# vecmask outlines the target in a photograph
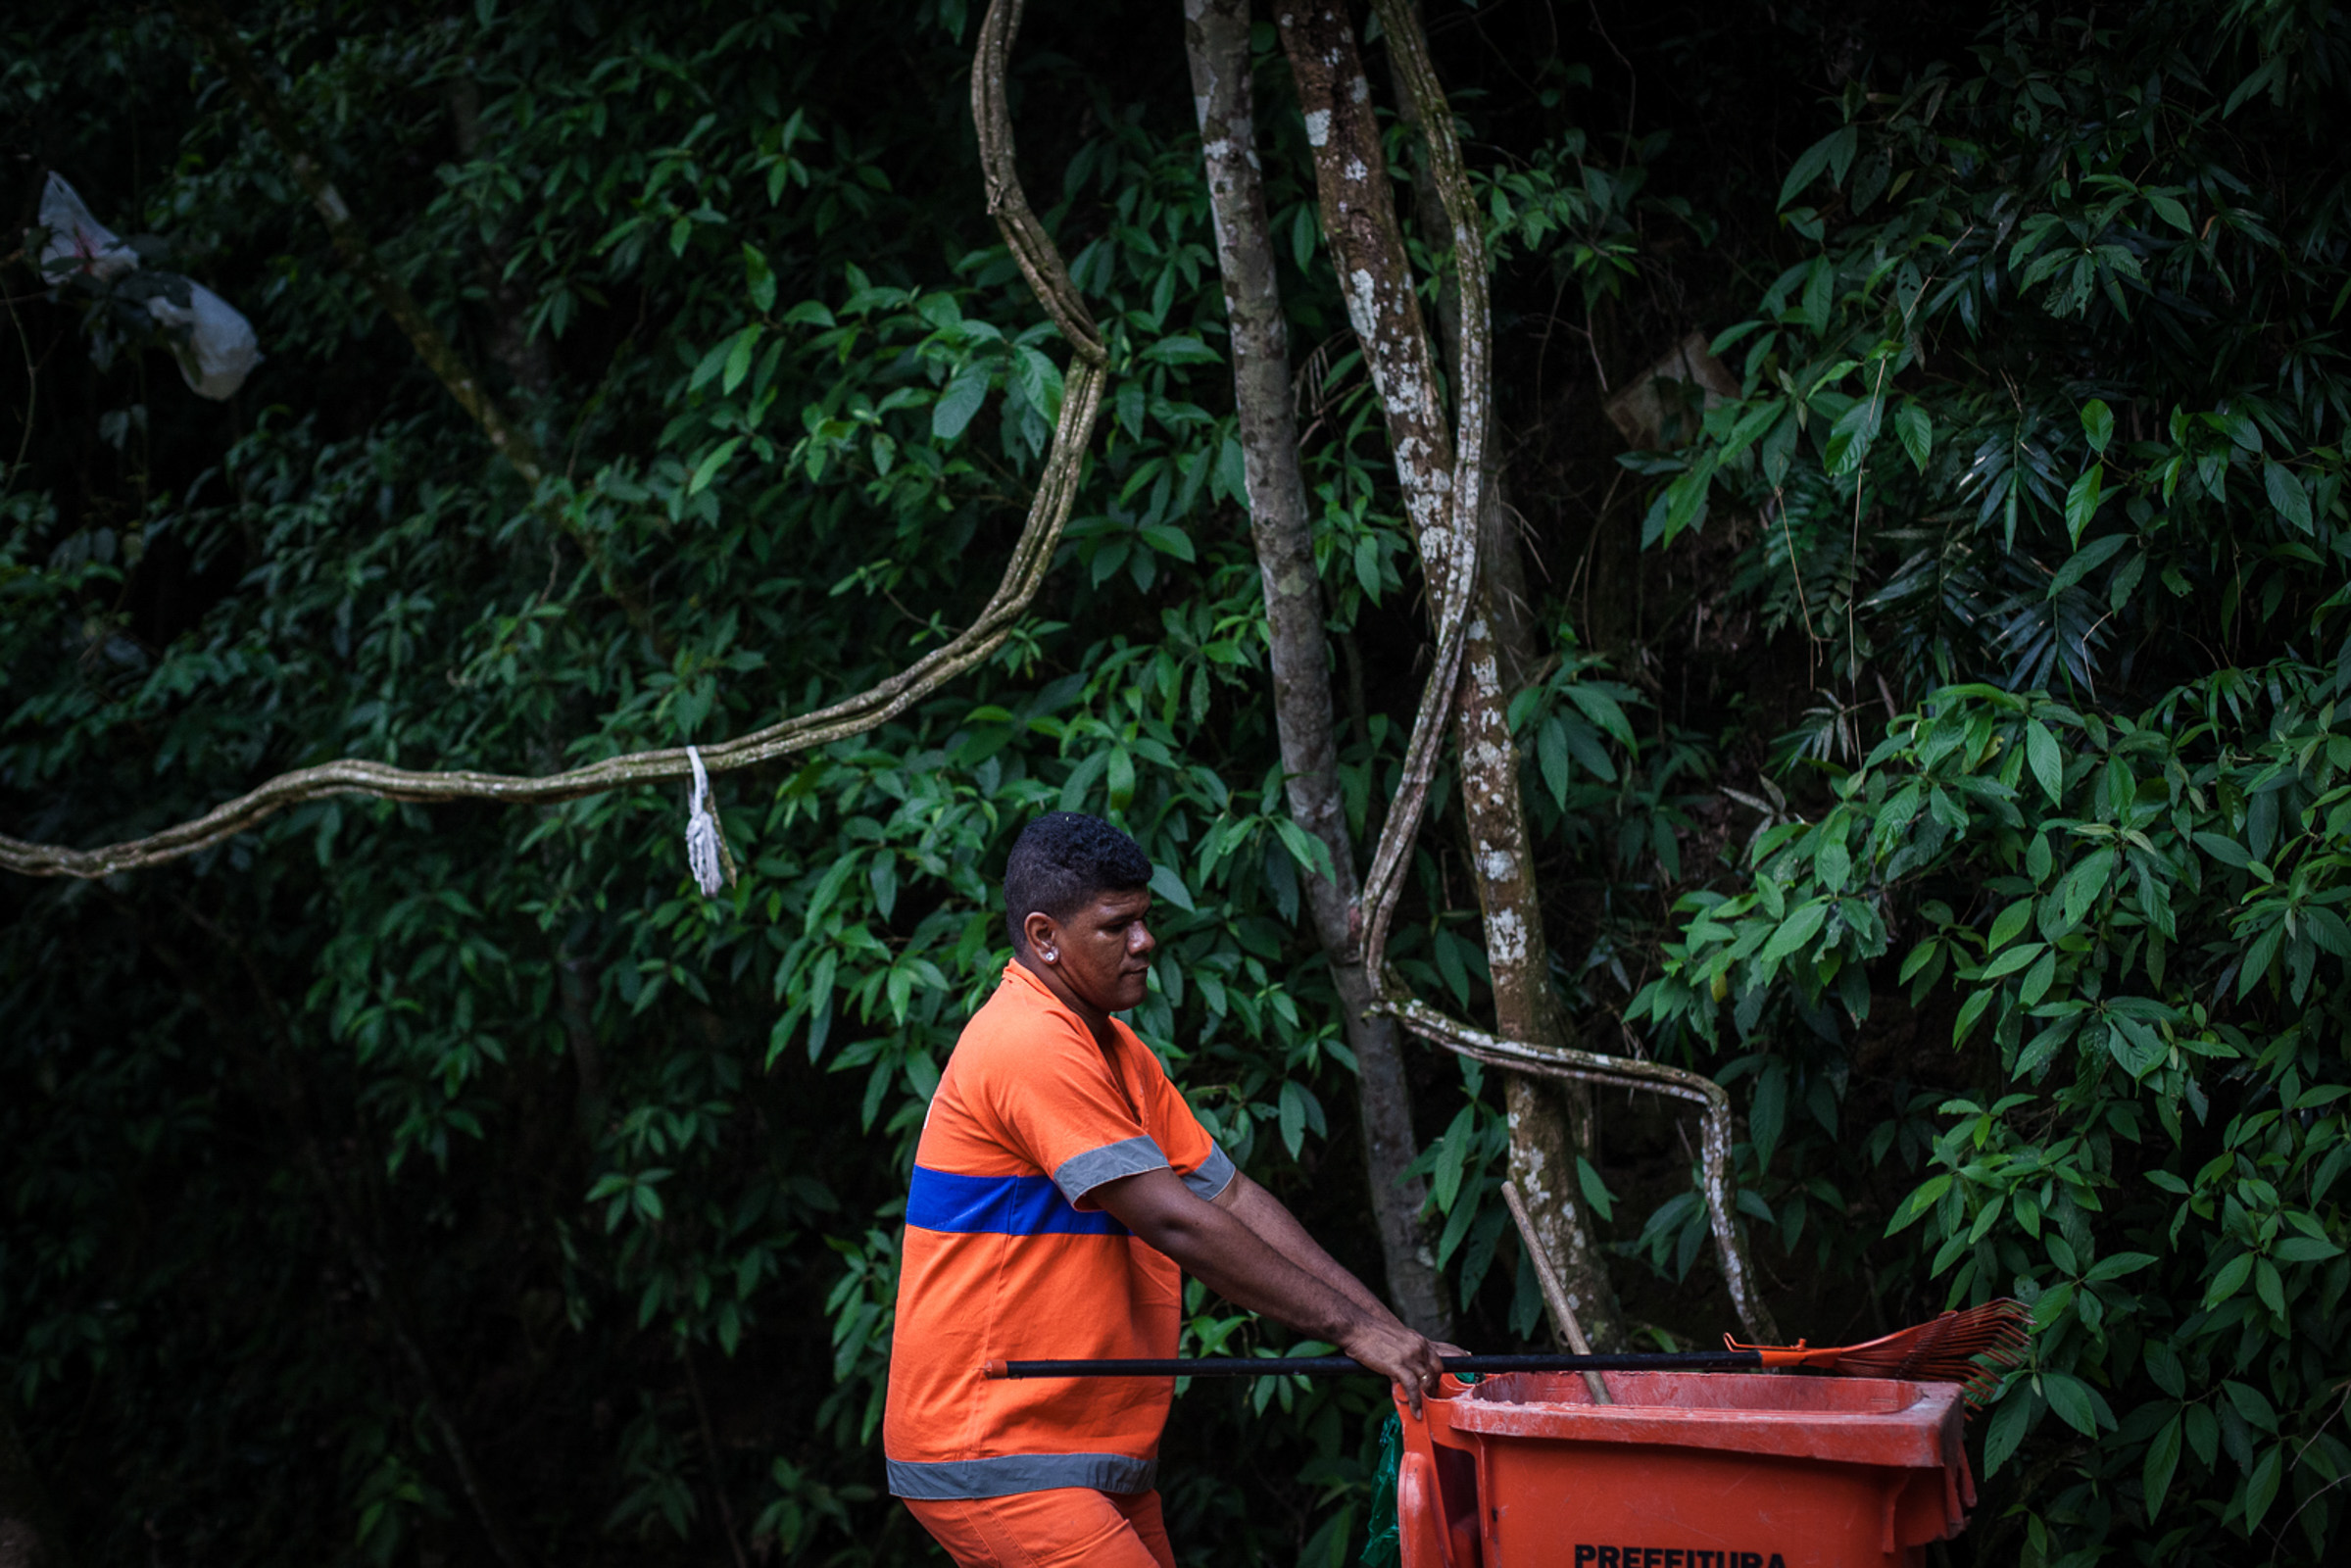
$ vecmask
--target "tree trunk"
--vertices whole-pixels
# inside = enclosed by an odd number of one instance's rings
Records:
[[[1596,1349],[1622,1348],[1621,1315],[1603,1258],[1597,1253],[1573,1161],[1591,1152],[1593,1105],[1591,1086],[1571,1081],[1550,1083],[1515,1073],[1506,1082],[1513,1177],[1529,1204],[1538,1234],[1559,1268],[1568,1298]],[[1502,710],[1533,675],[1541,654],[1523,555],[1505,501],[1504,461],[1493,443],[1496,430],[1488,406],[1486,480],[1478,493],[1482,586],[1501,686]],[[1410,144],[1414,220],[1428,248],[1440,254],[1449,248],[1449,226],[1426,152],[1427,114],[1391,50],[1392,78],[1400,119],[1416,133]],[[1456,270],[1439,281],[1437,324],[1456,387],[1460,386],[1461,294]],[[1522,1034],[1504,1025],[1498,1032],[1543,1046],[1563,1044],[1574,1034],[1545,972],[1534,982],[1540,989],[1541,1032]],[[1401,0],[1402,7],[1418,18],[1418,0]],[[1477,666],[1466,660],[1468,679],[1476,679]]]
[[[1417,537],[1431,604],[1450,602],[1464,552],[1453,515],[1454,441],[1445,417],[1435,357],[1414,288],[1378,130],[1351,25],[1337,0],[1279,0],[1276,20],[1295,74],[1315,163],[1321,216],[1365,362],[1384,408],[1406,509]],[[1470,607],[1456,717],[1465,814],[1485,928],[1499,1034],[1541,1046],[1562,1041],[1518,785],[1518,759],[1506,721],[1507,699],[1490,583],[1481,580]],[[1621,1318],[1579,1194],[1563,1103],[1536,1084],[1510,1084],[1511,1169],[1596,1349],[1623,1344]],[[1464,434],[1482,438],[1488,414],[1485,386],[1457,386]],[[1383,23],[1392,35],[1418,23],[1402,5],[1382,4]],[[1450,113],[1431,84],[1416,107],[1429,121]]]
[[[1319,944],[1331,964],[1355,1060],[1367,1175],[1391,1297],[1404,1321],[1433,1338],[1450,1338],[1450,1311],[1420,1219],[1427,1187],[1404,1174],[1417,1152],[1399,1030],[1392,1018],[1367,1012],[1374,993],[1349,917],[1358,894],[1352,843],[1338,778],[1329,653],[1292,401],[1291,374],[1270,232],[1254,148],[1248,0],[1186,0],[1186,34],[1230,327],[1238,411],[1251,525],[1268,619],[1276,720],[1291,814],[1328,850],[1335,875],[1306,877],[1307,900]]]
[[[1479,493],[1480,561],[1493,613],[1495,642],[1506,689],[1514,693],[1526,683],[1538,661],[1538,633],[1517,531],[1511,527],[1504,483],[1506,463],[1492,439],[1498,433],[1488,404],[1485,479]],[[1450,226],[1432,173],[1426,146],[1427,121],[1407,73],[1397,68],[1391,52],[1392,78],[1399,120],[1414,133],[1408,141],[1415,224],[1430,252],[1442,255],[1450,248]],[[1460,387],[1461,297],[1457,269],[1438,280],[1437,322],[1441,350],[1454,373],[1453,385]],[[1419,16],[1418,0],[1408,0],[1411,14]]]

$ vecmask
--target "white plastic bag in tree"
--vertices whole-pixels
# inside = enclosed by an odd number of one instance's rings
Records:
[[[38,259],[43,275],[55,281],[78,273],[107,281],[136,270],[140,266],[137,254],[92,217],[76,192],[59,175],[53,172],[48,176],[39,208],[39,222],[48,234]]]
[[[251,322],[218,294],[176,273],[151,269],[130,288],[119,291],[106,287],[142,269],[137,251],[95,220],[71,184],[53,172],[48,178],[38,216],[47,234],[38,260],[44,276],[59,282],[78,277],[122,301],[142,303],[148,315],[163,328],[187,384],[202,397],[223,401],[234,394],[261,356]]]
[[[190,299],[184,308],[160,294],[146,300],[147,311],[165,327],[187,329],[171,335],[171,345],[187,384],[201,396],[221,401],[233,395],[261,356],[250,321],[214,292],[191,281],[188,286]]]

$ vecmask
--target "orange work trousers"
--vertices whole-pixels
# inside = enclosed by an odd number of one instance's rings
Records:
[[[1074,1487],[979,1499],[901,1499],[960,1568],[1176,1568],[1156,1491],[1122,1495]]]

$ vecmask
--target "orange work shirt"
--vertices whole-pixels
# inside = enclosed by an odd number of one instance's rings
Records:
[[[910,1498],[980,1498],[1078,1486],[1116,1494],[1150,1491],[1173,1379],[985,1379],[988,1359],[1163,1357],[1177,1353],[1181,1311],[1180,1268],[1087,1198],[1102,1182],[1169,1166],[1203,1200],[1220,1196],[1236,1173],[1151,1052],[1124,1023],[1113,1021],[1114,1048],[1105,1054],[1078,1016],[1016,960],[960,1036],[932,1100],[917,1148],[907,1205],[883,1436],[890,1492]]]

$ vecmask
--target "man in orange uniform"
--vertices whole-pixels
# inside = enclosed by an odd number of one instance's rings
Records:
[[[1014,951],[999,989],[965,1028],[931,1102],[909,1191],[884,1440],[890,1487],[963,1568],[1174,1568],[1154,1485],[1156,1447],[1172,1396],[1172,1379],[987,1380],[989,1359],[1165,1357],[1178,1350],[1183,1269],[1232,1300],[1326,1340],[1404,1388],[1415,1409],[1442,1373],[1437,1350],[1319,1248],[1281,1203],[1234,1168],[1135,1033],[1112,1015],[1143,1001],[1153,941],[1147,928],[1151,864],[1135,842],[1100,818],[1055,811],[1033,820],[1013,848],[1005,873],[1006,916]]]

